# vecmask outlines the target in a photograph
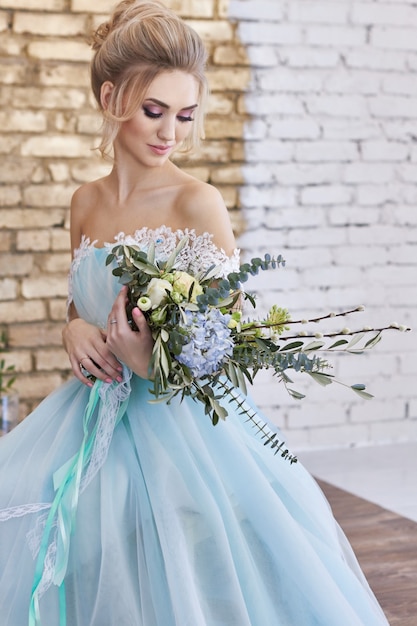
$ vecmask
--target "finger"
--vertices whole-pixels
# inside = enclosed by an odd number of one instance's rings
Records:
[[[115,299],[111,310],[108,318],[108,322],[112,322],[115,318],[119,322],[119,317],[125,312],[127,295],[127,287],[122,287],[122,288]]]
[[[141,332],[146,332],[149,328],[145,317],[142,311],[137,307],[135,307],[132,311],[132,315],[135,323],[140,333]]]
[[[76,357],[70,357],[70,361],[72,369],[74,375],[80,382],[89,387],[93,387],[93,381],[88,378],[82,373],[81,368],[81,363],[74,358]]]
[[[145,345],[150,345],[153,341],[152,337],[152,333],[147,320],[143,312],[137,307],[132,311],[133,319],[136,325]]]
[[[80,368],[81,372],[85,377],[92,376],[110,384],[114,380],[121,381],[120,372],[122,371],[122,367],[115,357],[109,353],[112,359],[111,363],[98,353],[97,355],[85,357],[80,361]]]

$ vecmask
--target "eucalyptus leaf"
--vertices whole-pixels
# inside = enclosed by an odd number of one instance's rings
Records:
[[[156,277],[160,276],[160,271],[155,267],[146,262],[142,261],[138,259],[133,260],[133,265],[147,274],[151,276]]]
[[[305,397],[305,395],[293,389],[287,387],[287,390],[290,396],[297,400],[304,399]]]
[[[247,388],[245,378],[242,372],[239,367],[235,367],[236,371],[238,380],[238,385],[239,389],[243,392],[246,397],[247,394]]]
[[[153,240],[149,243],[149,244],[147,252],[147,257],[150,264],[154,264],[155,262],[155,244]]]
[[[352,385],[351,388],[354,392],[362,398],[366,400],[369,400],[373,398],[374,396],[371,394],[365,391],[364,391],[356,385]]]
[[[119,277],[119,282],[124,285],[128,285],[132,280],[132,276],[129,273],[125,272]]]
[[[326,386],[332,384],[333,380],[332,376],[328,374],[317,372],[308,372],[311,377],[322,386]]]
[[[235,366],[234,366],[233,362],[229,362],[226,367],[226,372],[228,376],[234,387],[238,387],[239,385]]]
[[[280,350],[282,352],[296,351],[303,347],[304,344],[303,341],[294,341],[281,347]]]
[[[168,258],[165,265],[165,272],[167,272],[171,271],[179,254],[184,247],[188,241],[189,237],[186,234],[180,241],[174,250]]]
[[[214,398],[209,398],[210,403],[216,415],[223,420],[225,420],[228,414],[227,410]]]
[[[161,328],[160,337],[161,335],[161,340],[166,343],[167,342],[168,342],[170,337],[169,333],[165,328]]]
[[[343,345],[345,345],[349,343],[348,340],[344,339],[340,339],[328,347],[329,350],[334,348],[339,347]]]
[[[321,348],[325,345],[325,342],[323,341],[313,341],[315,342],[311,342],[303,347],[303,351],[306,352],[315,351]]]
[[[203,272],[201,277],[205,280],[209,280],[217,279],[219,275],[221,275],[222,266],[220,265],[215,265],[217,266],[212,266],[205,272]],[[197,276],[196,279],[199,280],[200,276]]]
[[[366,332],[359,332],[361,333],[357,333],[349,342],[346,348],[346,350],[350,350],[361,341],[361,340],[366,334]]]
[[[381,341],[382,337],[380,332],[372,338],[366,342],[365,347],[366,349],[371,348]]]

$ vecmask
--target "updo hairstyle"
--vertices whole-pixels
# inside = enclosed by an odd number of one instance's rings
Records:
[[[104,155],[109,151],[122,122],[131,119],[140,107],[151,83],[161,72],[179,70],[189,73],[196,79],[199,87],[199,106],[196,110],[192,130],[180,149],[188,151],[197,145],[203,136],[204,111],[208,90],[205,68],[207,54],[199,35],[172,11],[156,0],[124,0],[117,5],[108,21],[99,26],[93,35],[92,46],[94,53],[91,65],[91,81],[93,93],[103,116],[102,139],[98,150]],[[108,80],[114,85],[106,109],[103,109],[100,99],[101,85]]]

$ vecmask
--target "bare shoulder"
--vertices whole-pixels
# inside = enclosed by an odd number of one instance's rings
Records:
[[[101,179],[96,181],[86,183],[80,186],[74,193],[72,197],[71,204],[71,211],[85,210],[87,208],[93,206],[95,200],[99,192],[100,187],[102,183]]]
[[[71,202],[71,247],[73,251],[79,244],[84,230],[85,223],[89,218],[91,213],[97,205],[97,198],[99,194],[100,181],[96,181],[84,184],[75,191],[72,197]]]
[[[213,241],[218,247],[223,249],[227,254],[231,254],[236,246],[229,214],[223,198],[219,190],[210,184],[196,180],[191,183],[184,186],[180,199],[181,205],[181,211],[189,227],[194,229],[199,233],[209,232],[213,237]]]

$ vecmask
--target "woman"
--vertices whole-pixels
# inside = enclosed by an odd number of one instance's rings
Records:
[[[198,35],[158,2],[127,0],[118,5],[108,23],[99,28],[95,36],[91,86],[103,116],[102,152],[114,151],[114,166],[109,176],[81,187],[74,195],[71,210],[71,242],[74,256],[71,268],[69,318],[62,335],[75,377],[48,397],[21,425],[0,442],[2,482],[0,504],[0,601],[2,626],[38,625],[117,626],[380,626],[388,624],[318,486],[300,464],[292,465],[276,458],[243,420],[231,401],[226,422],[214,428],[200,405],[189,398],[167,404],[151,404],[147,376],[153,341],[144,316],[137,307],[132,314],[139,331],[133,331],[126,317],[126,294],[104,262],[115,241],[134,243],[145,250],[153,241],[158,259],[168,257],[185,231],[190,237],[179,258],[182,268],[196,270],[220,263],[222,276],[239,264],[227,211],[218,191],[182,172],[170,159],[175,150],[194,146],[201,132],[206,91],[205,53]],[[95,443],[83,436],[83,419],[95,433]],[[90,374],[103,383],[93,386]]]

